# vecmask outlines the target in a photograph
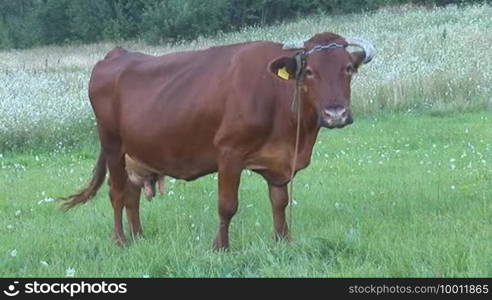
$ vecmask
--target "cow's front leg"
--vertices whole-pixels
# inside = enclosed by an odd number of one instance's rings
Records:
[[[218,202],[219,224],[218,232],[213,244],[215,250],[226,250],[229,245],[229,239],[228,234],[230,221],[237,211],[238,205],[238,191],[242,166],[238,161],[230,158],[225,158],[219,161],[218,176],[218,185],[219,193]]]
[[[281,186],[275,186],[269,183],[268,186],[269,190],[269,194],[272,207],[273,219],[275,239],[283,239],[290,240],[288,226],[286,220],[285,213],[285,209],[288,204],[289,198],[287,185]]]

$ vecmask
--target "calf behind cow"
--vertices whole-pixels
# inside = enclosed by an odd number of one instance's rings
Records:
[[[94,196],[104,180],[107,169],[110,174],[110,198],[114,213],[114,240],[118,243],[125,243],[122,221],[123,207],[127,213],[131,236],[142,235],[139,213],[140,192],[142,188],[148,197],[155,193],[155,180],[166,175],[179,179],[190,180],[218,171],[218,200],[219,228],[214,243],[215,249],[223,249],[229,246],[228,232],[230,222],[238,207],[238,189],[242,170],[249,169],[263,176],[267,183],[273,212],[274,230],[277,237],[288,238],[288,229],[285,217],[285,209],[288,203],[287,185],[291,179],[292,171],[296,172],[309,164],[313,147],[320,128],[341,128],[353,122],[350,108],[351,80],[361,64],[367,63],[373,58],[373,47],[365,41],[347,39],[332,33],[321,33],[293,48],[269,41],[251,42],[210,48],[204,50],[174,53],[161,56],[152,56],[117,48],[113,49],[94,67],[89,84],[89,97],[96,117],[101,149],[92,179],[84,190],[67,198],[66,209],[87,201]],[[297,87],[299,97],[298,108],[292,111],[292,100]],[[363,51],[347,52],[347,46],[357,46]]]

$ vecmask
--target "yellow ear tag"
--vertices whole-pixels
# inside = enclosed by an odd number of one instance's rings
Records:
[[[285,80],[288,80],[289,78],[289,74],[285,66],[283,67],[279,69],[278,70],[278,71],[277,75],[281,78]]]

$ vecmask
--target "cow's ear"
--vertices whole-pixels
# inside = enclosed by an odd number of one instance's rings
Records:
[[[288,80],[293,79],[295,78],[296,70],[296,62],[294,58],[290,57],[287,57],[283,56],[285,57],[280,57],[270,62],[268,67],[269,71],[276,75],[278,77],[284,80]]]
[[[351,55],[353,64],[356,69],[357,69],[361,66],[363,61],[364,61],[365,55],[366,55],[364,51],[359,51],[350,53]]]

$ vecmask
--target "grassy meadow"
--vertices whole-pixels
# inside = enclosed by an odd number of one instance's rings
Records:
[[[24,276],[29,277],[162,277],[335,277],[366,276],[459,277],[492,276],[492,56],[487,54],[492,43],[492,7],[487,5],[429,9],[409,6],[383,9],[372,13],[340,16],[314,16],[265,28],[248,28],[238,32],[176,45],[149,46],[137,41],[2,51],[0,59],[0,277]],[[313,153],[311,165],[296,176],[293,212],[293,242],[274,242],[267,186],[260,177],[248,171],[243,172],[240,193],[240,208],[231,225],[231,252],[215,253],[210,249],[217,225],[216,201],[217,195],[216,174],[189,183],[168,178],[166,195],[157,197],[151,202],[142,199],[141,213],[145,236],[124,248],[115,247],[110,240],[113,218],[106,184],[90,203],[67,213],[60,212],[55,198],[69,194],[82,187],[89,177],[99,150],[94,120],[87,95],[87,85],[91,66],[117,43],[131,49],[157,54],[251,40],[274,40],[279,42],[307,38],[321,31],[333,31],[345,36],[360,36],[373,41],[378,52],[374,62],[362,68],[353,85],[354,124],[341,130],[322,130]]]

